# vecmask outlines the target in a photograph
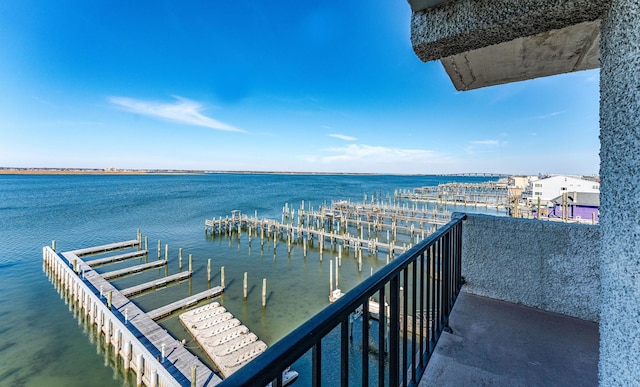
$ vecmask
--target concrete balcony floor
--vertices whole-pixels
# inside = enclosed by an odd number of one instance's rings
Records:
[[[443,333],[419,386],[598,386],[599,335],[598,324],[578,319],[506,302],[470,294],[462,291],[451,313],[450,324],[453,334]]]

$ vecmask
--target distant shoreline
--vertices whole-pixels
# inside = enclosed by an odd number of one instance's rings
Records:
[[[507,174],[475,173],[443,174],[409,174],[387,173],[368,173],[328,172],[304,172],[282,171],[229,171],[207,170],[185,170],[137,169],[110,169],[70,168],[16,168],[0,167],[0,175],[107,175],[193,175],[216,174],[261,174],[284,175],[324,175],[381,176],[464,176],[491,177],[499,177],[508,176]]]

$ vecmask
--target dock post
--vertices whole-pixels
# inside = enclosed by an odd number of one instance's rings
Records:
[[[56,249],[56,240],[52,240],[52,250],[55,251]]]
[[[247,295],[248,277],[248,273],[246,272],[244,272],[243,287],[243,297],[245,301],[247,299]]]
[[[148,236],[145,236],[145,250],[148,254]]]
[[[124,355],[125,353],[123,365],[125,370],[128,370],[130,367],[131,356],[132,350],[132,343],[128,340],[125,344]]]
[[[211,260],[209,257],[207,265],[207,279],[209,283],[211,279]]]
[[[168,261],[168,254],[169,246],[167,243],[165,246],[165,261]]]
[[[192,265],[192,254],[189,254],[189,272],[191,273],[193,272]]]
[[[266,301],[267,283],[267,279],[265,278],[263,278],[262,297],[262,306],[263,308],[266,307]]]
[[[107,305],[109,309],[111,309],[112,303],[112,292],[110,289],[107,294]]]
[[[362,249],[358,249],[358,268],[359,272],[362,272]]]
[[[137,250],[140,251],[141,249],[142,239],[142,235],[140,230],[138,227],[137,232],[137,239],[138,243]]]
[[[221,287],[225,288],[225,281],[224,270],[224,266],[222,266],[221,269]]]
[[[192,366],[191,369],[191,385],[192,387],[196,387],[197,383],[196,379],[197,375],[196,370],[196,366]]]
[[[335,286],[337,290],[339,287],[339,277],[338,264],[338,260],[336,257],[335,274]]]
[[[181,272],[182,268],[182,253],[183,249],[181,248],[179,248],[179,269]]]
[[[161,255],[161,240],[158,240],[157,254],[158,260],[160,259]]]
[[[78,259],[75,259],[73,262],[73,271],[76,273],[78,273]]]
[[[162,343],[161,346],[161,362],[164,362],[165,358],[165,343]]]
[[[332,297],[333,293],[333,262],[334,261],[330,260],[330,297]]]
[[[136,365],[137,369],[136,368],[137,376],[137,386],[142,386],[143,368],[143,358],[142,354],[138,354],[137,357]]]

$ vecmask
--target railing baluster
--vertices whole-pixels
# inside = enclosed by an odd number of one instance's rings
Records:
[[[341,321],[341,387],[347,387],[349,383],[349,314]]]
[[[369,301],[367,300],[362,306],[363,310],[362,315],[362,374],[362,386],[368,387],[369,383],[368,381],[369,367],[368,359],[369,349]]]
[[[420,255],[420,302],[419,306],[420,316],[420,322],[419,326],[420,330],[419,343],[419,364],[421,370],[424,366],[424,356],[421,355],[425,352],[425,342],[424,338],[425,326],[425,316],[424,303],[425,289],[424,285],[425,277],[425,254],[423,251]]]
[[[416,353],[417,355],[416,347],[417,343],[416,330],[416,321],[418,317],[417,304],[417,261],[415,261],[410,265],[412,268],[412,281],[411,285],[412,291],[411,293],[412,297],[412,309],[411,307],[412,318],[411,322],[412,326],[412,332],[411,339],[412,337],[411,348],[411,379],[412,383],[416,383],[416,378],[417,360]]]
[[[386,340],[385,336],[386,322],[385,291],[385,287],[382,287],[379,292],[379,323],[378,321],[379,329],[378,338],[379,346],[378,369],[378,387],[384,387],[385,383],[385,348]]]
[[[312,385],[317,387],[321,386],[321,376],[322,350],[321,339],[313,346],[312,351]]]
[[[402,330],[403,334],[402,339],[402,377],[403,385],[406,385],[408,380],[407,378],[408,364],[407,356],[408,354],[408,344],[407,346],[408,338],[408,293],[409,293],[407,288],[408,284],[408,267],[403,270],[403,286],[404,286],[402,311],[403,315],[403,325]]]
[[[400,368],[399,355],[399,308],[400,304],[399,291],[399,279],[397,275],[390,280],[390,299],[389,301],[390,307],[389,349],[389,386],[394,387],[399,385],[399,372]]]

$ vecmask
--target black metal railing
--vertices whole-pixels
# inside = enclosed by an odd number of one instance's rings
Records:
[[[415,386],[419,382],[442,331],[448,328],[448,318],[462,284],[461,269],[462,222],[465,214],[454,214],[449,223],[384,267],[272,346],[261,355],[223,381],[219,386],[264,386],[271,382],[273,386],[283,386],[282,373],[291,365],[310,351],[311,362],[310,385],[337,384],[337,380],[328,380],[330,376],[340,380],[341,385]],[[332,362],[334,367],[322,364]],[[323,351],[323,343],[328,348]]]

